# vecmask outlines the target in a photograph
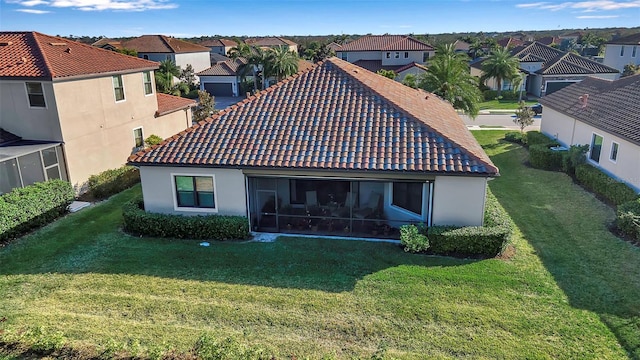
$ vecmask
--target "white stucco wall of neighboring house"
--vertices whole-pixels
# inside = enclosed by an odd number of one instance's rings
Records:
[[[397,74],[396,78],[394,79],[397,81],[402,82],[404,79],[408,74],[412,74],[418,76],[425,73],[426,71],[420,68],[414,66]]]
[[[140,171],[144,201],[146,211],[160,213],[190,215],[205,215],[214,214],[247,216],[247,205],[245,177],[242,170],[234,169],[187,167],[141,166]],[[174,179],[175,175],[198,176],[212,176],[214,180],[214,192],[216,209],[179,208],[177,204]]]
[[[423,51],[381,51],[382,64],[383,66],[392,65],[390,66],[399,65],[405,65],[414,62],[422,64],[423,62]],[[405,53],[407,53],[408,57],[405,57]],[[396,55],[398,56],[396,59]]]
[[[629,64],[640,65],[640,45],[627,45],[607,44],[605,47],[605,51],[603,64],[614,68],[618,70],[622,73],[624,66]]]
[[[205,83],[219,83],[232,84],[233,96],[239,96],[239,92],[238,79],[236,76],[200,76],[200,90],[205,90]]]
[[[437,176],[434,183],[433,202],[432,225],[439,225],[474,226],[479,226],[483,225],[487,178],[483,177],[441,176]]]
[[[175,54],[175,61],[177,66],[179,66],[184,70],[189,63],[193,68],[195,73],[202,71],[211,67],[211,64],[209,52],[203,51],[204,52],[182,53]]]
[[[631,186],[638,192],[640,192],[640,152],[640,146],[632,143],[620,137],[596,128],[591,125],[578,121],[571,117],[558,112],[547,107],[543,116],[541,127],[541,132],[551,137],[557,137],[558,141],[565,146],[576,145],[591,145],[592,140],[594,133],[603,137],[603,143],[601,149],[600,158],[597,162],[589,158],[590,152],[587,155],[587,162],[601,169],[617,179],[625,182]],[[617,157],[614,162],[611,158],[612,147],[614,142],[618,144]]]
[[[59,120],[56,99],[52,81],[32,81],[0,80],[0,127],[12,133],[25,139],[34,140],[38,140],[63,141]],[[27,82],[37,82],[41,83],[44,95],[46,107],[31,107],[29,101],[26,85]]]
[[[170,60],[174,62],[175,64],[176,60],[175,57],[173,53],[149,53],[139,52],[138,55],[139,58],[147,59],[151,61],[162,62],[160,61]]]
[[[345,60],[352,63],[361,60],[381,60],[382,54],[380,51],[350,51],[348,52],[337,52],[337,57],[344,59],[345,53],[347,57]]]

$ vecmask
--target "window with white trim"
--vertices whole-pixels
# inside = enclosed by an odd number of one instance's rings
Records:
[[[125,96],[124,89],[123,80],[121,75],[116,75],[112,77],[113,81],[114,92],[116,101],[121,101],[125,100]]]
[[[589,158],[597,163],[599,163],[602,147],[603,141],[603,137],[594,133],[592,136],[592,139],[590,149],[590,153]]]
[[[634,57],[636,57],[637,47],[638,46],[633,46],[632,49],[632,57],[636,58]]]
[[[42,83],[38,82],[27,82],[26,85],[28,99],[30,107],[46,107],[46,103],[42,86]]]
[[[615,142],[612,142],[609,159],[614,162],[616,162],[619,148],[619,144]]]
[[[409,58],[409,52],[404,52],[404,56],[405,60],[407,58]]]
[[[424,52],[423,55],[423,61],[422,61],[423,63],[428,61],[429,57],[429,52]]]
[[[134,140],[134,144],[136,148],[140,148],[144,146],[144,139],[143,130],[140,126],[140,128],[136,128],[133,130]]]
[[[422,215],[423,183],[417,182],[394,182],[392,185],[393,188],[391,205],[395,206],[419,215]]]
[[[387,59],[391,58],[391,53],[390,52],[386,52],[386,57]]]
[[[400,53],[399,52],[395,52],[395,57],[397,60],[400,56]]]
[[[153,86],[150,71],[146,71],[144,72],[143,73],[143,77],[144,91],[145,95],[149,95],[153,94]]]
[[[176,193],[176,202],[178,207],[201,208],[206,208],[215,209],[214,180],[212,176],[192,176],[176,175],[174,178]]]
[[[621,46],[620,55],[621,57],[624,56],[624,50],[625,46],[623,45]]]

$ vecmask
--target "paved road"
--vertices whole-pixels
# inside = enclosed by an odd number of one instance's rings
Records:
[[[519,126],[513,122],[515,115],[508,114],[504,115],[500,114],[498,115],[492,114],[490,115],[478,115],[475,120],[465,115],[460,115],[465,124],[471,129],[480,129],[490,127],[498,127],[512,129],[519,129]],[[524,129],[525,131],[536,130],[540,130],[541,116],[538,115],[534,117],[534,124]]]

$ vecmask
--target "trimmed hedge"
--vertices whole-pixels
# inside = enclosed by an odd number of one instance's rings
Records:
[[[575,170],[576,179],[586,188],[607,200],[610,204],[619,205],[637,199],[638,196],[634,190],[626,184],[618,181],[612,178],[608,175],[595,167],[588,164],[581,164],[576,167]]]
[[[130,166],[124,166],[119,168],[107,170],[95,175],[93,175],[89,178],[88,183],[90,193],[97,199],[104,199],[109,197],[131,187],[140,182],[139,170],[137,168]]]
[[[523,133],[515,131],[516,132],[509,132],[505,133],[505,135],[504,139],[507,141],[524,145],[525,143],[526,145],[526,133],[523,134]]]
[[[631,237],[636,240],[640,240],[640,198],[633,201],[626,202],[618,206],[617,210],[616,225],[621,232],[626,235]]]
[[[551,150],[547,144],[538,144],[534,145],[529,145],[529,161],[532,167],[545,170],[558,171],[563,169],[563,152]]]
[[[488,188],[485,209],[485,222],[484,226],[463,227],[439,226],[433,226],[429,228],[427,234],[430,244],[430,252],[437,254],[449,255],[452,254],[459,255],[482,256],[493,257],[500,253],[509,242],[513,231],[512,221],[508,214],[500,204]]]
[[[556,146],[560,144],[557,141],[550,138],[544,134],[538,131],[528,131],[526,134],[527,143],[529,146],[536,145],[540,144],[550,146]]]
[[[123,206],[124,230],[135,235],[142,235],[154,237],[162,237],[207,240],[242,240],[250,238],[249,225],[246,217],[236,216],[209,215],[205,216],[188,216],[165,214],[151,213],[144,211],[143,199],[139,198],[128,202]]]
[[[33,229],[47,224],[66,213],[68,205],[74,200],[75,196],[74,190],[70,183],[58,179],[45,182],[35,183],[26,187],[14,189],[10,192],[0,196],[0,242],[8,240],[22,235]]]
[[[489,101],[497,99],[512,100],[517,100],[519,97],[519,92],[512,90],[503,90],[501,93],[499,99],[497,95],[497,90],[486,90],[482,92],[485,101]]]

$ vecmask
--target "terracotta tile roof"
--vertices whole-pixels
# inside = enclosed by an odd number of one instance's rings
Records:
[[[504,48],[520,46],[524,44],[524,41],[512,37],[508,37],[497,41],[497,44]]]
[[[540,99],[541,103],[545,106],[602,130],[626,139],[636,145],[640,145],[640,75],[635,75],[612,81],[597,78],[589,77],[579,83],[573,84]],[[585,104],[579,97],[589,94]]]
[[[1,128],[0,129],[0,147],[9,145],[9,144],[17,142],[21,140],[21,137],[20,137]]]
[[[235,59],[230,59],[226,61],[218,63],[214,65],[209,68],[197,73],[196,75],[201,76],[233,76],[237,75],[238,70],[241,66],[246,64],[247,60],[243,58],[239,58]]]
[[[139,53],[183,53],[206,52],[210,52],[209,48],[182,40],[162,35],[145,35],[121,43],[125,48],[134,49]]]
[[[245,43],[254,46],[263,47],[284,46],[293,45],[297,45],[296,43],[286,39],[279,37],[264,37],[260,38],[250,38],[245,40]]]
[[[434,51],[433,47],[425,43],[406,35],[366,35],[340,47],[337,51],[345,52],[352,51]]]
[[[628,45],[640,45],[640,32],[634,34],[623,37],[607,42],[606,44]]]
[[[550,46],[552,44],[560,44],[562,40],[558,37],[554,36],[546,36],[536,40],[539,43]]]
[[[451,105],[433,94],[413,89],[334,57],[321,62],[308,71],[300,73],[232,106],[151,148],[133,155],[129,159],[129,163],[139,165],[169,165],[253,168],[254,167],[370,171],[464,174],[487,176],[498,176],[498,170],[473,137]]]
[[[619,73],[618,70],[605,65],[572,53],[567,53],[559,57],[558,57],[551,61],[546,63],[546,66],[536,72],[546,75],[573,74],[586,74],[609,73]]]
[[[335,42],[332,42],[327,45],[328,48],[334,51],[337,51],[343,46]]]
[[[383,66],[382,64],[382,60],[359,60],[355,62],[354,63],[354,64],[365,69],[375,73],[376,72],[382,69],[397,71],[395,70],[402,67],[402,65],[389,65]]]
[[[0,78],[36,78],[50,80],[63,78],[88,76],[108,73],[150,70],[158,68],[157,63],[103,49],[62,38],[47,35],[36,32],[0,32],[0,50]]]
[[[214,39],[212,40],[207,40],[200,43],[200,45],[208,47],[234,47],[238,45],[235,41],[226,39]]]
[[[223,62],[230,60],[230,58],[226,56],[215,53],[210,53],[210,59],[212,64],[215,64]]]
[[[314,65],[315,64],[311,62],[303,59],[299,59],[298,62],[298,72],[303,72],[311,69]]]
[[[103,48],[108,47],[112,47],[116,49],[122,49],[122,45],[120,41],[114,40],[107,38],[103,38],[90,45],[97,47]]]
[[[397,73],[399,73],[405,71],[414,67],[418,68],[422,70],[427,71],[428,68],[425,66],[424,65],[413,62],[412,63],[405,65],[395,70],[393,70]]]
[[[162,93],[157,93],[158,110],[156,112],[156,117],[162,116],[173,112],[191,107],[196,106],[196,101],[189,99]]]
[[[540,58],[544,60],[543,67],[545,66],[547,62],[551,61],[565,54],[565,52],[543,44],[534,41],[530,44],[517,47],[512,50],[512,54],[520,59],[520,61],[526,61],[523,59],[531,59],[530,61],[538,62]]]

